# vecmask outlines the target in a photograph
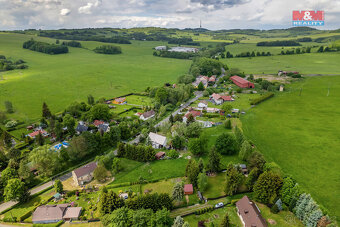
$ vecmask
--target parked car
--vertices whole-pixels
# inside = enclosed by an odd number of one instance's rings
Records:
[[[223,202],[221,202],[217,204],[216,203],[215,208],[219,208],[224,206]]]

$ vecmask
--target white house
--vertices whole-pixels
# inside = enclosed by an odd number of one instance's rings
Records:
[[[202,126],[204,128],[209,128],[213,126],[212,122],[208,121],[202,121],[198,120],[197,122],[199,122]]]
[[[161,135],[151,132],[150,132],[148,136],[149,140],[152,145],[152,147],[157,149],[165,147],[167,142],[167,138]]]

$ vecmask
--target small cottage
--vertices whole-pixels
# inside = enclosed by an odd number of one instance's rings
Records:
[[[164,136],[151,132],[150,132],[148,136],[148,138],[153,148],[157,149],[165,147],[167,143],[167,138]]]
[[[77,186],[80,186],[92,180],[93,178],[93,173],[97,166],[97,164],[96,162],[92,162],[72,171],[72,176],[74,181]]]
[[[193,194],[193,185],[191,184],[185,184],[184,187],[184,193],[185,195],[189,195]]]

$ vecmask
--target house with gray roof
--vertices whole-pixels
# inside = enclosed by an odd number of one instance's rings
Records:
[[[72,171],[72,176],[74,181],[76,185],[80,186],[85,184],[93,179],[93,173],[97,166],[97,164],[96,162],[92,162]]]
[[[58,204],[56,205],[45,205],[37,207],[35,211],[33,212],[32,219],[33,224],[42,224],[55,223],[60,221],[63,220],[67,221],[72,220],[78,220],[79,217],[81,213],[82,207],[69,207],[69,204]]]

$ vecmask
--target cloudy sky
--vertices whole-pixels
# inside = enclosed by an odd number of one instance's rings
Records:
[[[0,30],[26,29],[30,28],[41,29],[76,28],[99,27],[108,27],[123,28],[153,26],[171,28],[192,28],[199,27],[200,19],[202,22],[202,27],[210,29],[253,28],[260,29],[283,28],[291,27],[292,14],[292,10],[325,10],[325,26],[321,29],[331,29],[340,28],[340,0],[0,0]]]

